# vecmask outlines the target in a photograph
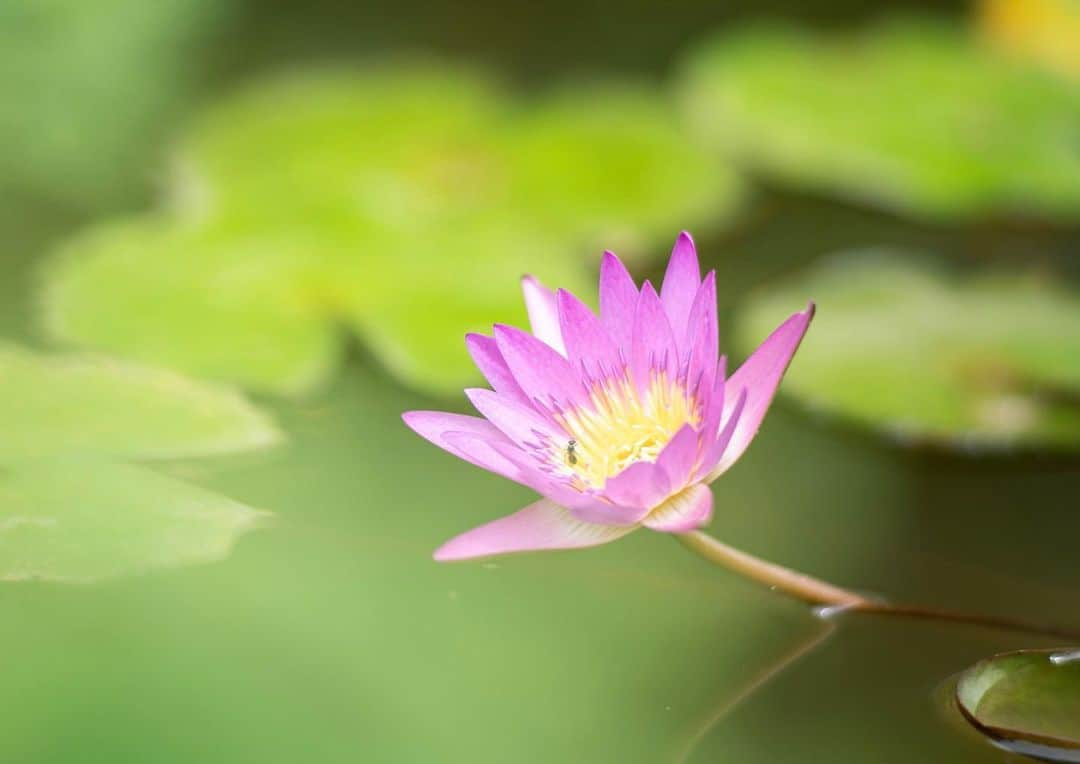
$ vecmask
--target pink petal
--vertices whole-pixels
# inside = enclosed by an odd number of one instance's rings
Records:
[[[620,367],[618,348],[607,331],[593,312],[573,295],[565,290],[559,290],[556,294],[562,335],[565,343],[568,358],[574,369],[596,378],[607,376],[615,369]]]
[[[580,402],[585,396],[579,373],[573,369],[565,357],[534,336],[518,328],[496,323],[494,327],[494,335],[499,351],[519,386],[530,401],[546,409],[567,404]]]
[[[565,357],[565,348],[560,329],[557,306],[554,293],[532,276],[525,276],[522,280],[522,286],[526,308],[533,335]]]
[[[677,431],[660,453],[656,461],[657,466],[661,468],[668,477],[671,491],[679,491],[688,481],[698,460],[700,453],[701,440],[699,432],[690,424],[686,424]]]
[[[633,325],[633,337],[630,360],[633,377],[640,390],[648,389],[654,371],[665,371],[669,380],[673,379],[678,365],[678,355],[671,327],[660,300],[651,284],[647,280],[642,288],[638,302]]]
[[[460,560],[508,553],[550,549],[563,549],[589,547],[607,543],[631,532],[636,526],[593,525],[576,519],[566,510],[546,499],[542,499],[517,512],[466,532],[445,543],[434,554],[434,559],[440,561]]]
[[[697,292],[690,310],[685,342],[681,347],[687,385],[692,389],[705,377],[709,377],[708,384],[712,384],[712,375],[717,366],[719,350],[719,334],[717,318],[716,271],[711,271],[706,277]]]
[[[707,444],[713,441],[718,434],[724,407],[727,359],[723,355],[719,360],[710,380],[703,379],[702,383],[709,382],[711,386],[707,393],[704,389],[699,388],[698,397],[702,404],[702,421],[700,429],[702,433],[703,441]]]
[[[628,359],[632,338],[632,329],[638,298],[638,291],[630,274],[618,257],[610,252],[605,252],[601,263],[600,272],[599,298],[602,323]]]
[[[477,442],[501,442],[509,446],[514,446],[502,432],[489,422],[476,417],[436,411],[411,411],[401,415],[405,424],[427,440],[460,458],[470,463],[520,483],[521,471],[517,464],[489,448],[467,449],[454,439],[453,434],[469,433]]]
[[[466,335],[466,346],[475,364],[495,391],[506,397],[528,405],[529,401],[514,378],[500,352],[494,339],[481,334],[471,333]]]
[[[804,336],[816,310],[812,302],[806,311],[794,314],[774,331],[727,381],[728,389],[735,390],[744,388],[747,392],[746,403],[728,446],[719,464],[710,476],[712,480],[732,465],[745,451],[755,436],[771,403],[777,388]]]
[[[540,468],[543,461],[533,458],[525,451],[506,440],[498,441],[480,439],[471,433],[459,432],[447,432],[443,439],[461,452],[468,455],[473,463],[482,464],[503,465],[503,470],[487,468],[529,488],[560,505],[569,508],[583,520],[589,520],[590,515],[600,517],[597,521],[603,524],[623,524],[636,521],[637,517],[627,521],[622,520],[623,515],[612,511],[611,505],[593,494],[584,493],[570,486],[566,478]]]
[[[670,494],[670,482],[665,472],[654,463],[641,461],[632,464],[619,473],[606,481],[603,491],[603,495],[617,505],[635,508],[645,511],[650,510],[662,502]]]
[[[575,501],[558,501],[561,505],[566,506],[575,517],[585,522],[598,524],[623,526],[637,524],[648,512],[650,508],[639,506],[635,504],[625,505],[611,503],[611,497],[605,493],[603,501],[588,495],[582,495]],[[543,491],[544,495],[557,499],[558,497]],[[583,500],[587,496],[591,501]]]
[[[711,520],[713,509],[713,496],[708,487],[698,483],[673,496],[647,516],[641,523],[652,530],[671,533],[685,533],[704,526]]]
[[[712,444],[707,450],[692,479],[696,481],[707,475],[703,482],[710,483],[718,477],[730,464],[720,467],[720,463],[726,456],[726,452],[732,440],[733,435],[742,417],[748,397],[746,388],[739,391],[734,404],[730,411],[726,412],[727,418]]]
[[[684,231],[677,237],[661,288],[661,298],[675,336],[681,341],[686,333],[691,306],[701,283],[700,270],[695,246],[691,235]]]
[[[533,453],[540,451],[547,453],[557,451],[562,441],[569,437],[549,419],[530,407],[493,391],[481,388],[465,389],[465,394],[476,409],[499,431],[524,450]]]

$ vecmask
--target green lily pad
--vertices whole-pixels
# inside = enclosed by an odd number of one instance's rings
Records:
[[[1080,217],[1080,93],[1074,84],[997,52],[962,29],[928,21],[892,22],[851,38],[830,39],[783,27],[758,27],[723,36],[700,47],[689,60],[684,81],[685,102],[698,131],[745,165],[791,185],[829,192],[925,218],[947,220],[1014,215],[1069,221]]]
[[[48,580],[66,583],[89,583],[116,576],[140,573],[155,568],[211,562],[228,556],[237,537],[261,524],[270,515],[192,485],[135,466],[89,460],[50,460],[22,463],[10,470],[0,466],[0,581]]]
[[[0,348],[0,580],[40,579],[88,582],[115,575],[216,559],[225,555],[237,537],[267,514],[193,486],[120,461],[189,457],[248,450],[276,442],[281,435],[270,419],[235,392],[188,380],[173,373],[100,358],[41,355],[9,344]]]
[[[105,0],[89,3],[78,0],[6,0],[0,6],[0,90],[10,106],[0,120],[0,187],[26,190],[82,206],[96,207],[145,187],[156,171],[148,168],[156,146],[182,103],[190,96],[200,57],[194,54],[220,25],[227,4],[208,0]]]
[[[659,93],[637,87],[595,88],[584,111],[578,98],[563,94],[538,103],[510,99],[483,75],[463,70],[401,64],[359,72],[313,72],[259,85],[210,110],[190,131],[165,212],[94,227],[65,244],[45,277],[45,317],[50,333],[64,340],[278,394],[304,393],[329,376],[340,351],[339,325],[354,330],[392,372],[411,385],[438,393],[458,389],[477,374],[461,347],[464,332],[488,329],[494,321],[525,322],[518,280],[525,272],[584,294],[592,291],[585,262],[595,262],[597,236],[609,236],[636,252],[665,242],[678,227],[725,216],[738,197],[734,175],[689,143]]]
[[[1080,650],[1028,650],[999,655],[979,663],[964,672],[957,683],[956,700],[965,717],[978,729],[1006,749],[1051,761],[1080,762]]]
[[[74,454],[144,459],[175,458],[245,450],[270,444],[281,438],[270,419],[236,393],[192,382],[176,374],[97,358],[43,356],[12,346],[0,344],[0,462]]]
[[[828,259],[797,280],[760,292],[743,308],[738,325],[738,345],[748,350],[771,330],[779,318],[813,298],[820,309],[782,389],[813,408],[886,431],[908,442],[928,441],[953,447],[1027,447],[1076,448],[1080,443],[1080,297],[1043,278],[999,273],[964,279],[919,261],[883,252],[859,252]]]
[[[584,235],[597,247],[639,254],[642,244],[666,240],[675,231],[697,223],[716,228],[737,211],[740,194],[739,182],[729,165],[705,160],[698,144],[680,137],[678,110],[659,93],[648,88],[584,86],[550,95],[536,108],[522,110],[505,139],[505,152],[513,206],[559,230],[565,227]]]

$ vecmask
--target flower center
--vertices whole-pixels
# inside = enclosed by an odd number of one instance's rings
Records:
[[[578,488],[601,488],[607,479],[619,473],[635,461],[655,461],[663,448],[684,424],[698,425],[700,416],[696,402],[679,383],[668,380],[666,374],[657,372],[646,390],[640,392],[627,375],[595,383],[590,393],[590,403],[586,407],[567,409],[555,417],[571,437],[555,456],[555,462],[562,465]]]

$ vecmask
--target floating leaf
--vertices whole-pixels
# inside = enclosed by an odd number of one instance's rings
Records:
[[[139,467],[94,461],[68,460],[25,463],[10,471],[0,468],[0,581],[44,579],[69,583],[89,583],[105,578],[142,572],[154,568],[210,562],[227,557],[237,537],[254,528],[268,515],[214,493]]]
[[[0,580],[43,579],[82,582],[151,568],[212,560],[225,556],[237,536],[253,527],[262,513],[207,491],[136,467],[115,463],[121,459],[157,459],[246,450],[275,442],[281,436],[271,421],[238,394],[177,376],[173,373],[96,358],[39,355],[10,345],[0,345],[0,552]]]
[[[149,363],[174,367],[204,376],[233,380],[254,388],[287,392],[307,388],[337,362],[338,348],[333,328],[314,307],[324,297],[309,274],[315,268],[305,259],[311,250],[302,238],[256,234],[241,236],[204,227],[183,226],[151,218],[117,222],[94,228],[66,245],[51,272],[43,301],[46,326],[55,336],[82,342]]]
[[[88,454],[124,458],[174,458],[250,449],[275,442],[280,435],[269,419],[236,393],[189,381],[175,374],[102,359],[41,356],[13,346],[0,345],[0,463],[63,454]]]
[[[909,440],[928,440],[963,447],[1043,446],[1076,448],[1080,441],[1080,298],[1043,279],[999,274],[966,280],[893,254],[863,251],[829,259],[794,283],[759,293],[740,314],[738,341],[742,348],[752,348],[785,311],[790,312],[812,297],[820,307],[815,322],[785,382],[784,390],[812,407],[895,433]]]
[[[147,167],[154,146],[181,101],[189,94],[200,57],[192,54],[220,23],[226,4],[209,0],[105,0],[89,3],[78,0],[6,0],[0,6],[0,89],[9,105],[0,121],[0,186],[14,186],[81,205],[96,206],[145,185],[151,174]]]
[[[546,99],[539,107],[520,113],[506,140],[507,175],[512,187],[512,205],[560,230],[565,227],[588,236],[596,245],[611,248],[622,241],[632,252],[645,240],[670,237],[670,233],[698,220],[714,227],[737,209],[739,189],[734,173],[725,165],[703,160],[700,148],[691,141],[679,140],[676,111],[657,93],[645,88],[603,88],[594,86],[568,89]]]
[[[1080,762],[1080,650],[1028,650],[999,655],[979,663],[964,672],[957,683],[956,700],[965,717],[978,729],[1003,748],[1049,761]]]
[[[303,393],[328,376],[340,351],[336,325],[353,329],[397,376],[416,386],[438,391],[456,389],[476,375],[461,345],[465,331],[488,329],[493,321],[525,321],[518,280],[525,271],[570,289],[584,289],[583,255],[597,235],[610,235],[634,251],[668,237],[674,227],[723,216],[736,200],[735,178],[691,145],[657,93],[640,88],[597,88],[584,110],[573,96],[558,96],[539,103],[511,101],[483,76],[450,68],[401,65],[362,72],[329,71],[297,75],[246,90],[203,116],[186,139],[183,164],[166,213],[93,228],[66,244],[46,279],[46,321],[52,333],[62,339],[275,393]]]
[[[715,39],[695,52],[686,71],[685,100],[698,129],[717,146],[750,167],[793,185],[822,190],[940,221],[1009,214],[1067,220],[1080,218],[1080,91],[1073,83],[1044,73],[983,46],[970,34],[943,24],[913,21],[884,25],[852,39],[826,39],[782,27],[755,28]]]

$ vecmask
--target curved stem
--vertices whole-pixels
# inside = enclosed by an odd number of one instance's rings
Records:
[[[692,531],[675,536],[682,544],[710,562],[717,564],[810,604],[844,608],[864,607],[872,604],[870,600],[860,595],[751,555],[726,544],[701,531]]]
[[[1004,617],[974,614],[916,606],[898,605],[872,599],[754,556],[730,546],[701,531],[694,531],[675,536],[686,547],[705,559],[809,604],[833,608],[839,611],[977,625],[996,629],[1029,633],[1070,640],[1080,640],[1080,631]]]

